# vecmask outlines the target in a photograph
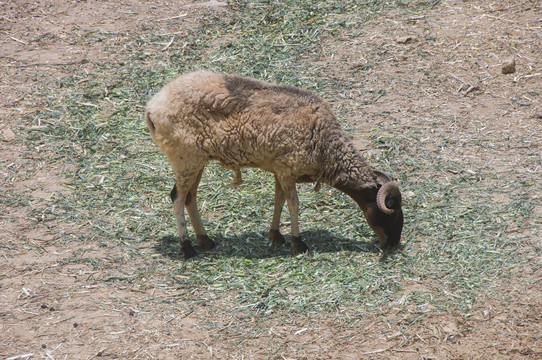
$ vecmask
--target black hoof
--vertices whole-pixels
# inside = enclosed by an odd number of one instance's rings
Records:
[[[285,240],[279,230],[270,230],[269,232],[269,236],[272,241],[272,244],[275,246],[279,246],[284,244],[285,242]]]
[[[307,253],[309,250],[308,246],[298,237],[292,237],[291,243],[292,255],[296,256],[297,255]]]
[[[181,249],[184,255],[185,260],[187,260],[196,256],[197,256],[197,253],[190,242],[189,240],[181,242]]]
[[[204,250],[209,250],[215,247],[216,245],[214,241],[210,239],[207,235],[197,235],[196,238],[198,245]]]

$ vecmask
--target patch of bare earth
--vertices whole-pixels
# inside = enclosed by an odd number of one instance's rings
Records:
[[[395,304],[390,304],[383,317],[344,319],[342,313],[313,316],[291,315],[267,319],[228,310],[233,306],[226,298],[213,298],[203,290],[167,286],[149,273],[146,288],[117,281],[147,264],[134,262],[119,245],[80,240],[93,238],[85,227],[56,221],[50,200],[70,194],[63,175],[72,168],[50,161],[52,149],[23,145],[24,131],[39,131],[41,124],[33,120],[33,114],[45,106],[44,100],[32,95],[40,91],[41,80],[66,75],[68,65],[105,60],[104,43],[92,44],[64,40],[83,30],[134,32],[180,14],[177,32],[196,25],[200,8],[165,2],[20,1],[0,3],[0,48],[0,133],[6,134],[0,145],[0,358],[39,359],[144,358],[173,359],[214,358],[350,359],[531,359],[542,358],[542,289],[540,259],[533,258],[528,249],[534,243],[540,246],[540,222],[504,235],[510,237],[525,233],[532,244],[524,244],[526,261],[513,270],[517,276],[497,299],[480,294],[476,310],[469,314],[426,314],[414,306],[408,311],[393,311]],[[361,106],[353,100],[362,95],[355,92],[344,95],[344,104],[360,111],[360,118],[388,122],[391,137],[405,127],[416,127],[426,134],[414,145],[430,151],[443,133],[459,145],[443,150],[442,156],[457,159],[463,169],[482,174],[492,171],[504,177],[511,172],[542,178],[540,166],[533,167],[532,156],[540,158],[542,139],[542,8],[539,1],[445,1],[435,9],[408,18],[392,12],[379,21],[366,23],[363,38],[337,48],[333,39],[325,39],[328,51],[323,68],[331,76],[387,90],[381,101]],[[517,72],[501,74],[502,62],[514,56]],[[484,148],[459,146],[475,137],[491,145]],[[355,126],[367,135],[372,124],[361,120]],[[525,278],[541,286],[527,289],[523,284]],[[533,210],[540,220],[541,208],[536,205]],[[454,174],[442,172],[442,181]],[[208,4],[223,10],[223,3]],[[157,255],[147,250],[149,257]]]

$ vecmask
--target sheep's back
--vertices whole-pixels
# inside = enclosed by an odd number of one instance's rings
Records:
[[[160,108],[160,119],[156,125],[157,131],[163,136],[154,136],[155,140],[166,154],[165,148],[192,152],[221,162],[223,166],[230,168],[249,167],[259,167],[269,171],[277,171],[277,167],[290,168],[292,173],[301,173],[309,171],[319,161],[316,143],[325,140],[322,131],[331,128],[341,128],[328,106],[321,98],[311,92],[296,88],[269,84],[261,81],[232,75],[223,75],[205,71],[199,71],[181,76],[170,83],[148,103],[151,114]]]

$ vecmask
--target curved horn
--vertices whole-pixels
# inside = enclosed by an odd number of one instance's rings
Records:
[[[390,181],[382,185],[377,194],[376,201],[377,205],[382,212],[389,215],[394,213],[397,206],[397,202],[400,207],[401,201],[401,193],[398,184],[394,182]],[[387,198],[388,200],[393,199],[396,204],[392,204],[393,208],[388,207],[386,203]]]

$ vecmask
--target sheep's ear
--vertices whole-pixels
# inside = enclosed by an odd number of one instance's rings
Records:
[[[384,184],[393,180],[389,177],[386,173],[376,170],[373,172],[375,173],[377,178],[376,179],[378,184]]]

